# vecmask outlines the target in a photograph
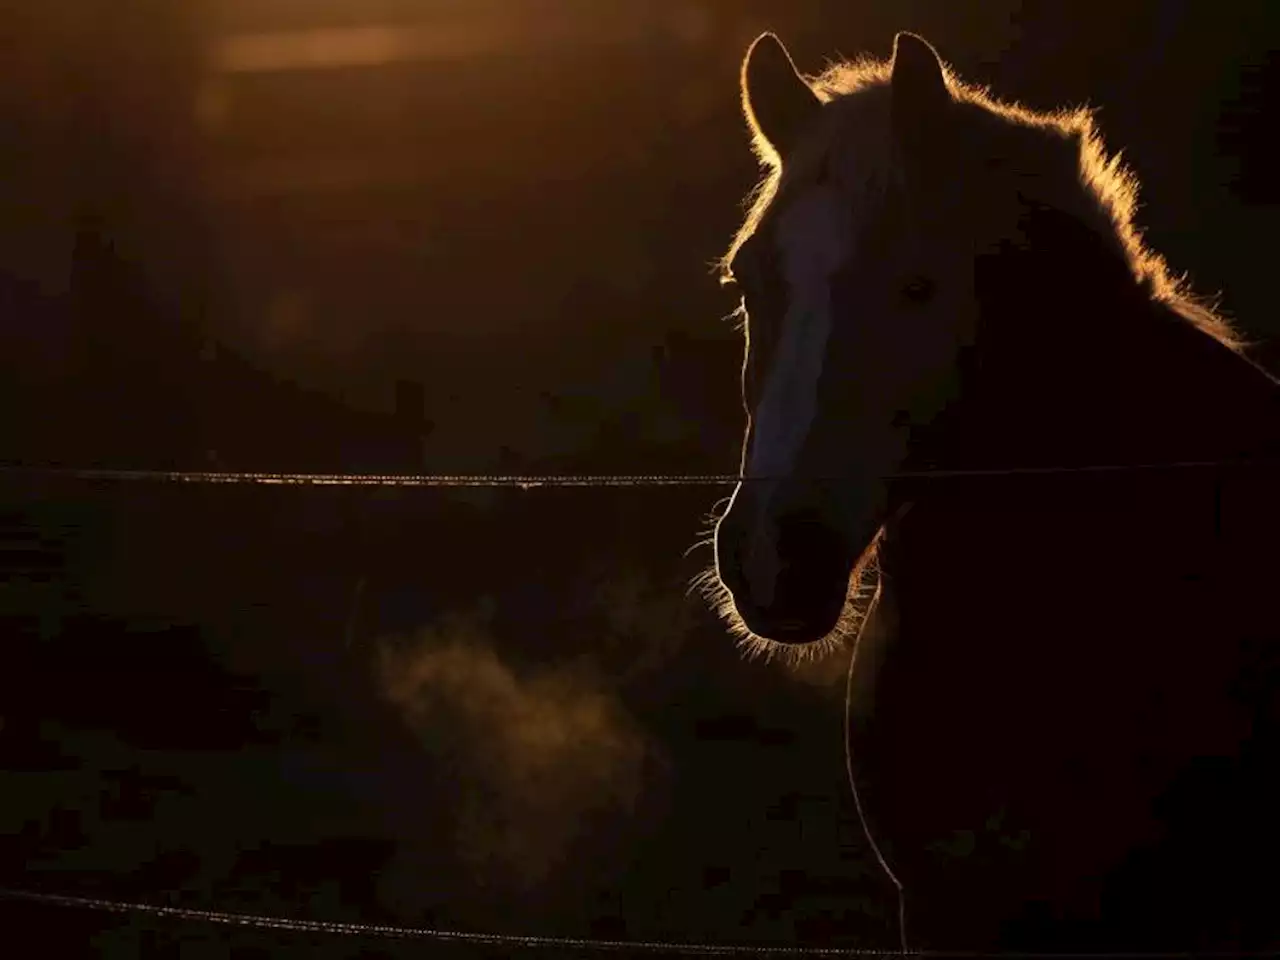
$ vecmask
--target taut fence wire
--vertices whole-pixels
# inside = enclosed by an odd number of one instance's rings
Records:
[[[791,477],[745,476],[734,474],[584,474],[569,475],[507,474],[444,474],[263,472],[51,467],[0,465],[0,477],[21,480],[73,480],[119,484],[130,483],[224,485],[345,486],[387,488],[505,488],[715,486],[802,479],[811,482],[838,482],[845,478],[838,476]],[[1252,458],[1084,465],[1076,466],[1008,467],[964,469],[924,469],[886,474],[885,480],[937,480],[984,477],[1024,476],[1202,469],[1218,467],[1280,465],[1279,458],[1256,459]]]

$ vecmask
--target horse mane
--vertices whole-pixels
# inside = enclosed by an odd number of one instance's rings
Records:
[[[1056,196],[1084,205],[1082,210],[1097,227],[1114,235],[1136,281],[1158,302],[1185,321],[1239,354],[1251,345],[1219,310],[1219,297],[1203,297],[1192,290],[1186,273],[1175,275],[1162,255],[1148,247],[1134,219],[1138,206],[1139,180],[1118,153],[1109,154],[1094,120],[1094,108],[1083,106],[1039,112],[1016,102],[999,100],[986,87],[965,82],[944,62],[943,74],[954,99],[1012,125],[1041,133],[1047,161],[1065,145],[1076,152],[1075,176],[1068,182],[1052,185]],[[888,148],[888,100],[892,61],[865,56],[832,64],[817,76],[804,76],[821,101],[830,105],[822,128],[785,164],[754,121],[750,121],[752,148],[765,171],[762,179],[746,198],[746,216],[718,264],[721,282],[732,281],[730,263],[742,244],[758,228],[779,191],[794,182],[811,179],[831,149],[848,140],[851,132],[881,120],[874,128],[881,133],[879,145],[862,136],[858,147],[872,158],[864,169],[868,191],[877,192],[893,181],[892,156]]]

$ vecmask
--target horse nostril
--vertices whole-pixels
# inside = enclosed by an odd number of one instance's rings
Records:
[[[825,565],[841,563],[847,551],[842,537],[830,524],[814,512],[806,511],[785,515],[777,521],[777,550],[783,558],[795,558],[809,564]]]

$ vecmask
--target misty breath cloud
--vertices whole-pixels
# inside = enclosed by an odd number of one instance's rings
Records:
[[[640,791],[648,740],[614,694],[593,671],[574,666],[524,673],[504,662],[481,628],[459,620],[443,627],[421,631],[411,639],[381,645],[377,671],[384,695],[394,704],[431,755],[456,772],[458,790],[454,796],[457,852],[481,883],[525,887],[542,883],[564,863],[591,823],[617,823],[633,814]]]

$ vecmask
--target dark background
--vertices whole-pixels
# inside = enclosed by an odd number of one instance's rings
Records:
[[[964,76],[1037,108],[1087,101],[1143,182],[1141,220],[1150,242],[1262,343],[1254,355],[1275,370],[1280,329],[1269,288],[1280,210],[1276,140],[1280,14],[1274,3],[658,0],[62,0],[5,2],[0,20],[0,461],[10,465],[344,472],[733,472],[741,427],[736,382],[741,347],[711,269],[757,176],[736,104],[738,59],[759,29],[777,29],[804,71],[840,54],[887,54],[896,29],[921,31]],[[685,556],[721,491],[715,488],[498,491],[314,489],[39,481],[7,471],[0,485],[0,885],[325,919],[429,923],[453,929],[723,941],[892,945],[890,891],[870,861],[844,780],[840,718],[844,662],[797,671],[746,662],[685,584],[711,558],[705,547]],[[57,942],[133,956],[229,932],[5,904],[6,918]],[[354,956],[355,945],[235,935],[241,947]]]

